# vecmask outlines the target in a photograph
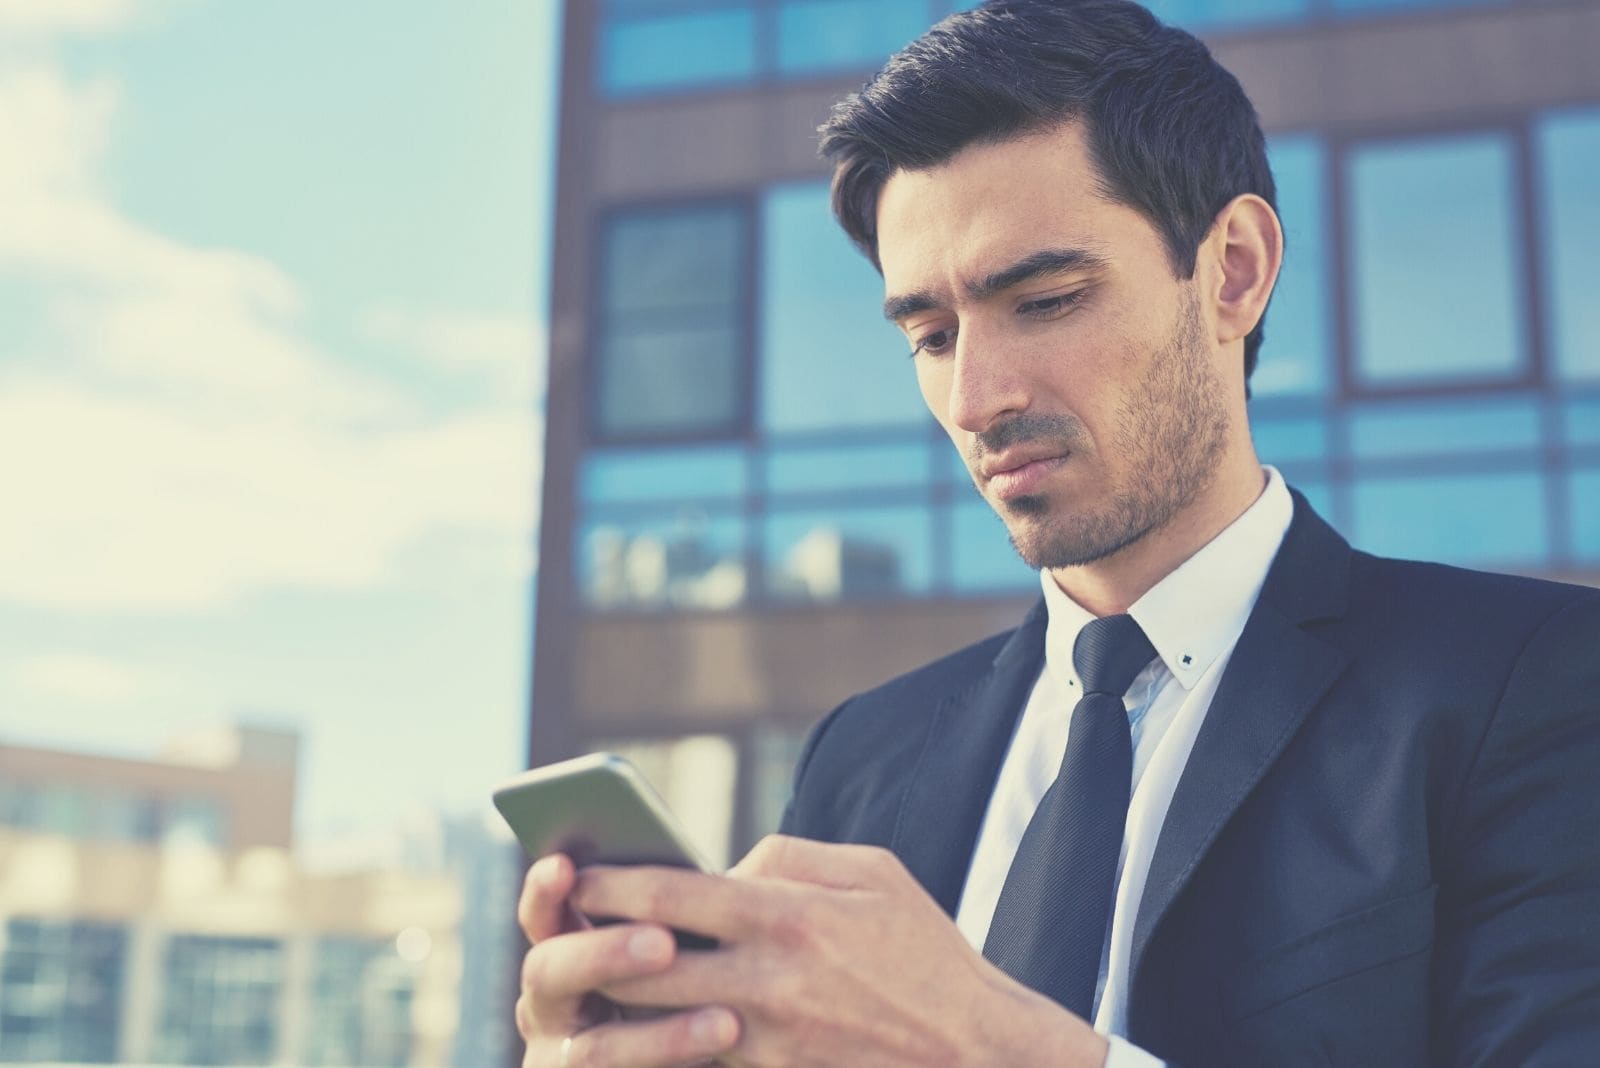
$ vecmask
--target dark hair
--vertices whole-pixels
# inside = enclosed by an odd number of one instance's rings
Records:
[[[992,0],[943,20],[890,59],[863,89],[839,102],[819,132],[821,153],[835,164],[832,189],[833,211],[851,238],[878,267],[876,217],[878,195],[893,173],[937,166],[972,144],[1001,142],[1070,121],[1082,121],[1104,195],[1139,211],[1163,237],[1175,275],[1193,277],[1198,249],[1221,209],[1239,194],[1254,193],[1276,207],[1275,190],[1256,113],[1237,80],[1214,60],[1206,46],[1188,32],[1161,24],[1151,13],[1129,0]],[[1246,381],[1254,368],[1264,332],[1259,321],[1243,343]]]

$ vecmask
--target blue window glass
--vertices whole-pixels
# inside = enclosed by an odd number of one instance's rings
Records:
[[[581,498],[585,504],[649,502],[743,497],[747,488],[747,464],[744,447],[733,445],[594,452],[585,457],[581,471]]]
[[[1540,168],[1549,317],[1549,329],[1555,369],[1560,376],[1571,379],[1600,377],[1600,274],[1600,196],[1596,192],[1596,174],[1600,172],[1600,110],[1588,110],[1551,116],[1538,125],[1537,136]]]
[[[689,86],[724,84],[752,79],[756,73],[756,14],[748,6],[735,8],[638,17],[614,17],[603,22],[600,34],[599,74],[601,87],[613,95],[623,95]]]
[[[1519,373],[1525,365],[1520,241],[1515,221],[1517,201],[1509,142],[1501,135],[1478,135],[1359,147],[1347,159],[1351,207],[1351,281],[1354,363],[1359,379],[1372,387],[1502,377]]]
[[[1257,414],[1251,418],[1251,429],[1257,452],[1263,462],[1278,465],[1322,460],[1329,454],[1327,418],[1320,416],[1268,416]]]
[[[1538,449],[1541,442],[1541,417],[1537,398],[1529,394],[1483,400],[1369,404],[1350,410],[1349,437],[1351,451],[1356,457],[1364,458]]]
[[[1220,28],[1281,21],[1303,16],[1309,11],[1309,0],[1157,0],[1147,6],[1164,21],[1192,30]]]
[[[730,435],[746,424],[747,329],[744,302],[748,230],[747,215],[740,204],[720,204],[668,209],[645,209],[608,218],[602,239],[602,273],[594,433],[599,440]]]
[[[578,557],[579,579],[586,601],[597,608],[728,608],[743,602],[747,593],[744,518],[736,512],[709,512],[685,508],[672,515],[644,518],[598,517],[587,522],[580,532]]]
[[[1039,588],[1038,573],[1026,566],[1012,547],[1004,523],[982,498],[957,502],[951,509],[952,530],[951,545],[952,586],[957,590],[972,593],[1002,593],[1025,592]]]
[[[1503,2],[1503,0],[1333,0],[1333,7],[1340,12],[1358,14],[1384,10],[1402,10],[1419,8],[1483,6]]]
[[[1572,542],[1575,555],[1581,560],[1588,562],[1600,561],[1600,465],[1575,469],[1568,477],[1568,507],[1572,525]]]
[[[767,593],[774,598],[822,601],[856,598],[880,598],[925,592],[930,586],[932,529],[930,510],[926,505],[890,508],[838,508],[814,511],[773,510],[767,517],[764,543],[767,566]]]
[[[768,496],[778,497],[787,494],[865,490],[898,487],[919,488],[928,486],[932,462],[929,442],[924,435],[903,443],[795,448],[774,448],[768,455],[766,485]]]
[[[1490,567],[1529,565],[1543,562],[1549,555],[1549,536],[1543,477],[1537,470],[1504,473],[1358,479],[1353,488],[1355,542],[1363,549],[1387,555]]]
[[[919,35],[929,23],[930,9],[927,0],[787,0],[780,5],[778,19],[778,67],[787,74],[803,71],[876,67],[891,54]]]
[[[1316,478],[1294,478],[1286,471],[1284,475],[1289,486],[1303,495],[1314,510],[1324,519],[1330,522],[1335,520],[1333,497],[1328,483],[1324,480]]]
[[[928,419],[904,340],[882,317],[883,280],[831,219],[826,183],[806,183],[770,189],[763,206],[763,270],[760,408],[762,428],[776,432],[859,426],[925,426]]]
[[[1308,137],[1276,138],[1268,148],[1276,181],[1278,208],[1285,235],[1285,258],[1265,321],[1265,337],[1250,385],[1254,396],[1323,394],[1329,381],[1328,243],[1326,235],[1325,150],[1318,140]]]
[[[1563,420],[1565,439],[1574,446],[1600,445],[1600,396],[1572,398],[1563,405]]]

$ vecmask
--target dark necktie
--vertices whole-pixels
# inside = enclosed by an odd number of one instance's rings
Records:
[[[984,956],[1020,982],[1048,996],[1084,1019],[1090,1018],[1108,921],[1112,911],[1117,867],[1131,791],[1132,748],[1128,717],[1121,697],[1156,651],[1132,617],[1124,614],[1095,619],[1080,631],[1073,650],[1074,665],[1084,690],[1072,713],[1065,752],[1057,777],[1045,793],[1027,827],[1006,878],[984,946]]]

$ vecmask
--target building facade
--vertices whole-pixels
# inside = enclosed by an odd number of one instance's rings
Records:
[[[455,879],[390,871],[314,875],[301,868],[290,849],[299,739],[284,732],[237,727],[184,739],[151,761],[0,745],[0,1062],[393,1066],[449,1065],[459,1010],[461,890]]]
[[[1038,590],[921,403],[902,339],[880,316],[881,280],[832,224],[814,132],[835,99],[859,86],[884,57],[952,8],[946,0],[568,0],[565,10],[544,485],[530,758],[537,764],[603,746],[637,755],[712,855],[734,856],[778,821],[799,741],[813,721],[847,695],[1014,622]],[[1258,451],[1357,545],[1375,552],[1600,582],[1600,90],[1600,1],[1166,0],[1156,13],[1198,32],[1253,97],[1268,135],[1288,245],[1250,403]]]

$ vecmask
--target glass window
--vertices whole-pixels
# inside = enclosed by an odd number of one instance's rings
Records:
[[[718,435],[738,431],[745,423],[747,341],[743,303],[748,232],[745,214],[738,205],[721,205],[637,212],[611,218],[604,237],[598,381],[595,432],[600,439],[623,439],[671,435]]]
[[[1022,561],[1010,544],[1004,523],[985,501],[978,499],[956,503],[952,509],[952,583],[956,589],[967,592],[1020,592],[1039,588],[1039,575]]]
[[[579,579],[587,601],[598,608],[642,607],[729,608],[746,599],[745,521],[739,513],[711,513],[686,507],[671,515],[632,519],[595,518],[586,523],[580,538]]]
[[[822,493],[895,487],[926,487],[929,482],[932,461],[929,439],[920,435],[917,441],[902,443],[773,448],[767,456],[766,491],[771,498],[789,494]]]
[[[1516,471],[1508,473],[1358,478],[1353,488],[1355,541],[1362,549],[1390,556],[1435,560],[1464,565],[1497,567],[1535,564],[1545,560],[1550,550],[1543,476],[1538,471]]]
[[[772,511],[766,522],[767,593],[776,598],[816,601],[830,601],[848,598],[880,598],[927,591],[931,582],[932,519],[928,505],[891,508],[836,508],[823,511]]]
[[[317,941],[303,1063],[308,1065],[373,1066],[403,1065],[411,1062],[412,1032],[411,1012],[415,982],[412,965],[400,957],[393,938],[326,937]]]
[[[752,830],[754,840],[777,831],[792,794],[793,774],[810,730],[763,724],[754,731],[751,748],[753,765],[750,770],[752,782]]]
[[[738,761],[737,749],[728,738],[718,735],[692,735],[670,739],[618,739],[596,740],[594,749],[615,752],[632,762],[661,796],[680,823],[691,844],[715,869],[725,868],[729,862]]]
[[[1349,414],[1349,441],[1352,454],[1359,458],[1484,452],[1500,450],[1534,450],[1541,442],[1541,417],[1538,399],[1530,394],[1485,400],[1371,404],[1354,407]]]
[[[1147,6],[1164,21],[1192,30],[1248,25],[1253,23],[1274,22],[1303,16],[1309,11],[1309,0],[1157,0]]]
[[[171,1063],[266,1064],[278,1059],[278,1008],[284,984],[284,950],[281,942],[271,939],[200,935],[174,935],[167,944],[163,968],[164,982],[155,1057]]]
[[[1296,477],[1290,472],[1284,472],[1286,482],[1293,489],[1301,493],[1316,513],[1332,524],[1335,518],[1333,497],[1328,483],[1323,479],[1311,477]]]
[[[744,6],[721,10],[710,10],[652,16],[613,18],[603,22],[600,33],[599,75],[601,87],[615,96],[689,86],[723,84],[750,79],[756,74],[756,14]]]
[[[1265,321],[1265,337],[1250,385],[1254,396],[1321,394],[1326,391],[1329,377],[1328,246],[1326,237],[1325,150],[1319,141],[1310,137],[1275,138],[1268,148],[1276,181],[1278,208],[1285,235],[1285,258]]]
[[[718,445],[714,446],[590,452],[584,459],[580,476],[582,501],[587,504],[670,501],[743,497],[747,489],[747,460],[743,446]]]
[[[1563,421],[1566,440],[1573,445],[1600,445],[1600,396],[1568,399],[1563,406]]]
[[[1591,110],[1549,116],[1537,128],[1549,319],[1554,368],[1560,376],[1571,379],[1600,377],[1600,260],[1600,196],[1596,195],[1595,175],[1600,172],[1600,111]]]
[[[117,1060],[127,937],[123,926],[89,921],[59,921],[12,919],[6,922],[4,943],[0,943],[0,1059],[6,1062],[109,1063]]]
[[[1327,419],[1323,416],[1270,416],[1257,413],[1251,419],[1251,429],[1257,452],[1263,462],[1278,465],[1288,463],[1324,460],[1329,452]]]
[[[1342,12],[1357,14],[1383,10],[1393,10],[1461,6],[1483,6],[1503,2],[1503,0],[1333,0],[1334,8]]]
[[[1489,134],[1360,147],[1346,159],[1350,197],[1352,335],[1355,370],[1362,383],[1378,387],[1466,379],[1493,378],[1517,374],[1525,367],[1521,250],[1516,223],[1517,201],[1509,143],[1503,135]]]
[[[778,16],[778,68],[785,74],[816,70],[876,67],[891,54],[919,35],[929,23],[928,0],[789,0],[780,4]]]
[[[1568,480],[1568,506],[1572,527],[1572,543],[1575,556],[1585,562],[1600,562],[1600,466],[1587,466],[1571,471]]]
[[[769,433],[852,426],[925,425],[928,418],[904,340],[882,316],[883,283],[870,263],[846,238],[829,213],[827,183],[807,183],[774,188],[767,193],[763,207],[763,248],[761,424]]]

